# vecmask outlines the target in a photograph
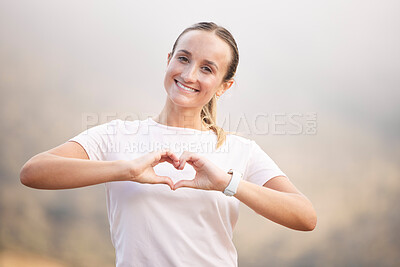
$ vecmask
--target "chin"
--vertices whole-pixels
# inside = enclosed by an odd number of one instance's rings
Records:
[[[194,101],[192,101],[190,100],[185,97],[180,95],[176,96],[170,96],[168,95],[169,100],[172,104],[180,107],[193,108],[197,106],[199,106],[192,102]]]

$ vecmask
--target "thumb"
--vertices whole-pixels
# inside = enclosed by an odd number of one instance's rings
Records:
[[[160,183],[166,184],[172,189],[170,190],[174,190],[174,184],[171,178],[167,176],[157,176],[157,182]]]
[[[197,188],[195,184],[194,180],[182,180],[178,181],[175,185],[174,183],[174,187],[173,190],[175,190],[182,187]]]

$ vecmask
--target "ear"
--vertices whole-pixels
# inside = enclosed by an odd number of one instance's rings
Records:
[[[231,80],[227,81],[222,84],[220,89],[216,92],[216,96],[220,97],[223,94],[233,85],[234,81],[232,78]]]
[[[167,65],[168,65],[171,59],[171,52],[169,52],[167,56]]]

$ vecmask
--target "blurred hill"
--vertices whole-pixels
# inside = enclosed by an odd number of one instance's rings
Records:
[[[27,267],[25,266],[34,267],[63,267],[66,266],[62,264],[55,260],[43,257],[40,257],[34,254],[24,253],[20,253],[13,251],[14,252],[4,251],[0,253],[0,266],[5,267],[5,266],[22,267]]]

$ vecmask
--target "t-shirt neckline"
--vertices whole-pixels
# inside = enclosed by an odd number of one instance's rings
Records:
[[[204,131],[190,128],[186,128],[173,126],[169,126],[167,125],[161,124],[155,121],[153,118],[149,117],[148,120],[148,122],[150,122],[155,125],[161,128],[167,129],[170,130],[185,131],[201,133],[208,134],[206,133],[211,133],[214,131],[210,130]]]

